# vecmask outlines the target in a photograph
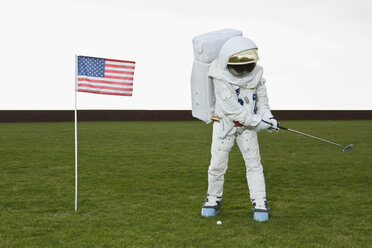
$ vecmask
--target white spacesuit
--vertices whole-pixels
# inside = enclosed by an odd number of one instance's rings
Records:
[[[267,221],[268,217],[269,207],[266,200],[265,183],[263,169],[260,160],[259,147],[257,137],[257,132],[263,130],[279,130],[278,123],[272,116],[268,102],[265,84],[265,79],[262,78],[263,68],[255,64],[258,60],[257,47],[250,39],[240,36],[229,38],[222,46],[218,58],[214,60],[209,67],[209,77],[213,78],[215,97],[214,119],[216,120],[213,125],[213,134],[211,152],[211,160],[208,172],[208,193],[207,198],[202,207],[202,216],[207,217],[217,215],[220,209],[223,193],[224,175],[228,166],[228,155],[236,139],[236,141],[245,161],[246,169],[246,173],[251,200],[253,204],[254,219],[258,221]]]

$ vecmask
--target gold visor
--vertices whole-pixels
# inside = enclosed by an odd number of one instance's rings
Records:
[[[251,50],[246,50],[233,55],[229,58],[228,63],[229,64],[242,64],[251,63],[257,61],[259,58],[258,54],[257,49],[249,49]]]

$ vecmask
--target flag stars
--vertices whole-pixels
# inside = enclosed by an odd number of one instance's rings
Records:
[[[105,67],[105,59],[99,58],[88,57],[82,56],[78,56],[78,75],[84,75],[94,77],[104,77]]]

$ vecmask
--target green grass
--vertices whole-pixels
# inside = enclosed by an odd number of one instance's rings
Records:
[[[214,218],[201,218],[200,211],[206,192],[212,127],[197,121],[183,122],[80,122],[78,126],[79,132],[79,196],[78,212],[74,212],[74,132],[73,123],[0,123],[0,247],[369,247],[372,243],[372,203],[371,196],[372,176],[371,155],[372,121],[283,121],[282,125],[346,145],[354,143],[354,149],[346,153],[334,146],[284,131],[271,134],[264,132],[259,134],[261,154],[266,179],[268,198],[272,209],[270,222],[266,223],[253,222],[245,174],[245,169],[240,152],[235,145],[230,154],[229,168],[226,175],[223,204],[220,215]],[[224,222],[221,226],[216,225],[217,220]]]

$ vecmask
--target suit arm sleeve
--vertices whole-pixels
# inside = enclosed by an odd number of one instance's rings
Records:
[[[263,77],[258,84],[257,87],[257,91],[258,103],[257,101],[258,113],[261,117],[262,115],[262,119],[266,120],[274,116],[272,114],[270,108],[270,107],[268,103],[268,97],[266,87],[265,85],[266,81]]]

